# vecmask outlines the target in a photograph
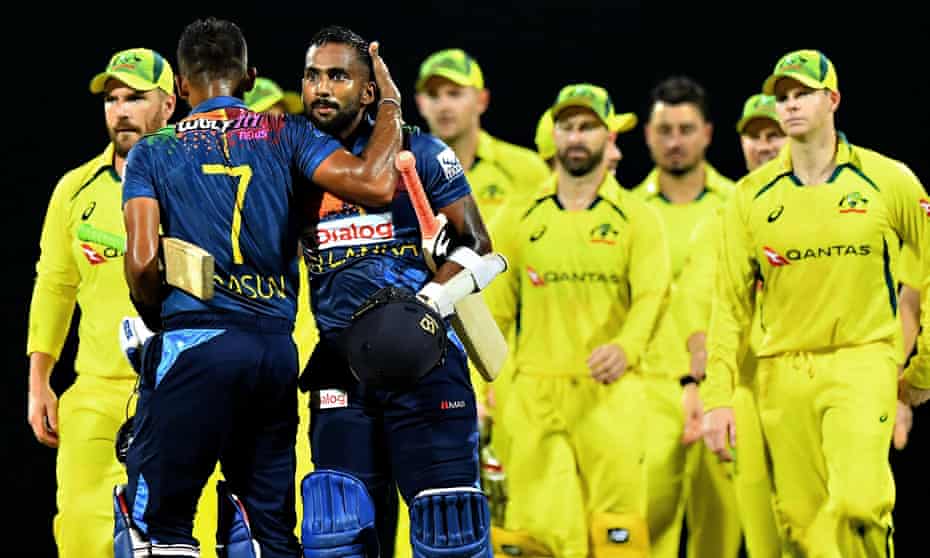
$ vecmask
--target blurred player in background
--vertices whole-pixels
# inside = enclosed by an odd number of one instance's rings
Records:
[[[557,558],[647,557],[649,545],[645,516],[643,391],[638,367],[668,288],[669,274],[663,227],[656,212],[620,186],[607,170],[605,152],[620,119],[606,90],[588,83],[563,87],[553,105],[555,144],[559,161],[556,173],[543,183],[529,202],[506,209],[498,218],[499,249],[511,260],[507,274],[487,292],[490,306],[504,332],[518,322],[514,359],[516,367],[509,404],[505,407],[503,420],[513,434],[507,466],[511,499],[507,512],[507,529],[541,541]]]
[[[299,174],[348,199],[376,204],[391,198],[398,179],[392,161],[400,147],[399,95],[373,45],[372,56],[381,92],[393,105],[379,115],[371,142],[360,160],[304,119],[250,112],[239,97],[252,86],[256,69],[248,67],[246,42],[239,28],[231,22],[209,18],[188,24],[178,42],[178,91],[193,110],[173,128],[164,128],[137,145],[127,160],[123,194],[127,236],[126,273],[131,299],[148,327],[159,332],[144,345],[138,408],[127,459],[128,485],[115,490],[116,523],[114,549],[119,558],[140,555],[198,557],[199,547],[190,530],[193,503],[219,460],[226,482],[218,486],[220,510],[216,545],[230,556],[297,557],[301,550],[294,533],[297,352],[291,337],[296,308],[298,216],[293,179]],[[205,301],[163,284],[159,268],[159,228],[167,235],[192,242],[214,255],[215,296]]]
[[[648,516],[654,556],[661,558],[677,557],[683,514],[688,518],[688,556],[736,557],[741,540],[739,522],[729,473],[700,444],[691,449],[691,444],[700,439],[700,399],[697,387],[703,380],[706,357],[704,342],[706,323],[689,324],[687,310],[690,300],[683,292],[682,285],[694,278],[681,275],[695,228],[725,204],[733,191],[733,183],[715,170],[704,158],[713,135],[713,126],[709,118],[707,96],[702,86],[689,77],[671,77],[657,84],[653,91],[649,119],[645,128],[646,140],[656,167],[634,191],[660,213],[668,233],[673,282],[657,328],[644,358],[644,372],[648,405],[646,426],[649,440],[646,459],[648,475]],[[682,398],[691,410],[687,425],[682,422]],[[712,293],[708,291],[697,295],[710,300]]]
[[[275,115],[288,114],[303,114],[303,106],[300,94],[292,91],[285,91],[273,80],[263,77],[257,77],[253,89],[245,93],[243,100],[250,109],[256,112],[264,112]]]
[[[704,434],[707,445],[723,459],[731,461],[738,438],[732,403],[740,350],[748,338],[758,296],[763,337],[757,346],[760,418],[772,461],[779,520],[783,526],[789,553],[807,556],[892,556],[892,511],[894,504],[894,483],[888,461],[896,404],[898,350],[897,293],[891,266],[900,239],[919,254],[927,250],[927,215],[924,189],[906,165],[852,144],[835,128],[835,114],[840,102],[836,69],[822,52],[802,49],[781,57],[762,92],[776,97],[776,114],[789,140],[776,158],[739,181],[733,201],[724,209],[722,255],[710,332]],[[906,398],[917,392],[905,381],[902,391]]]
[[[554,141],[553,132],[554,124],[552,120],[551,109],[547,109],[538,121],[534,139],[538,154],[551,169],[555,170],[558,163]],[[611,140],[606,147],[605,156],[608,170],[614,174],[623,156],[621,151],[617,145],[616,140],[619,134],[632,130],[638,121],[635,113],[626,113],[619,115],[611,134]]]

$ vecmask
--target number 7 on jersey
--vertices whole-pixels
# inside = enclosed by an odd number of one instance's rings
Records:
[[[241,264],[244,262],[239,243],[239,239],[241,227],[241,214],[247,189],[252,176],[252,171],[250,165],[242,165],[234,167],[230,167],[218,164],[202,164],[202,173],[210,175],[227,175],[233,177],[238,178],[238,184],[235,202],[233,208],[231,231],[230,235],[232,248],[233,264]]]

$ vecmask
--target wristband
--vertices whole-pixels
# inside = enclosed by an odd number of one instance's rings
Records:
[[[697,385],[701,384],[699,380],[693,376],[689,375],[685,375],[679,378],[679,383],[681,387],[685,387],[689,384],[693,384]]]

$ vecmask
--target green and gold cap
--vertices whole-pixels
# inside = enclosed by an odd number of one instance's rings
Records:
[[[773,72],[764,83],[762,92],[767,95],[773,95],[778,80],[785,77],[794,79],[803,84],[814,89],[827,89],[838,93],[838,82],[835,68],[831,61],[822,53],[816,50],[798,50],[785,55],[778,61]]]
[[[436,76],[445,78],[461,86],[480,89],[484,88],[483,74],[475,59],[461,49],[447,49],[432,54],[421,64],[415,90],[420,92],[429,78]]]
[[[736,127],[739,134],[743,134],[744,131],[749,122],[755,119],[769,119],[779,125],[779,120],[775,111],[775,97],[770,95],[761,94],[757,94],[750,97],[744,105],[742,115],[738,122]]]
[[[288,114],[299,114],[303,112],[303,103],[300,95],[295,92],[285,91],[276,83],[270,79],[262,77],[258,77],[255,81],[253,88],[244,94],[244,102],[253,112],[263,112],[269,109],[279,102],[284,102]]]
[[[118,52],[111,58],[106,70],[96,75],[90,82],[90,91],[96,94],[104,91],[107,80],[111,78],[116,79],[134,89],[141,91],[146,91],[158,88],[170,95],[174,94],[174,74],[170,65],[162,56],[153,50],[142,48],[134,48]]]
[[[565,108],[572,106],[581,106],[592,110],[611,132],[621,133],[629,131],[635,127],[638,121],[635,113],[615,113],[613,102],[605,89],[588,83],[570,85],[563,87],[550,110],[553,120]]]

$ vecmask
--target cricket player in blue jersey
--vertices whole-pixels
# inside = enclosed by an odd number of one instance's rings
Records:
[[[444,360],[423,363],[416,354],[407,355],[399,348],[392,357],[373,349],[371,362],[353,362],[351,346],[367,346],[370,333],[357,317],[356,309],[380,302],[387,287],[414,293],[444,309],[449,303],[446,282],[461,273],[471,273],[492,247],[462,168],[452,149],[436,138],[405,127],[403,144],[416,156],[416,169],[434,211],[447,217],[451,243],[446,261],[432,274],[421,251],[421,234],[408,194],[399,187],[391,203],[356,203],[328,192],[308,189],[307,212],[313,222],[302,239],[310,278],[312,304],[321,338],[301,379],[301,388],[311,390],[311,452],[316,471],[303,480],[304,515],[303,542],[306,557],[343,556],[376,557],[392,546],[390,521],[396,518],[391,499],[396,483],[410,510],[410,540],[415,558],[490,556],[488,504],[479,487],[477,414],[474,394],[461,341],[448,329]],[[347,28],[327,27],[315,35],[306,54],[303,87],[304,107],[314,125],[338,138],[352,153],[360,153],[373,139],[373,121],[378,95],[365,40]],[[342,521],[322,524],[312,518],[332,513],[331,504],[317,493],[320,475],[338,475],[362,495],[357,518],[351,510],[339,516]],[[371,344],[404,347],[418,334],[403,327],[398,315],[389,329],[372,335]],[[369,382],[377,367],[412,370],[409,382]],[[412,371],[418,363],[430,371],[420,377]]]
[[[257,70],[248,66],[246,42],[239,28],[231,22],[211,18],[193,22],[184,30],[178,44],[178,92],[193,107],[190,116],[141,140],[129,155],[123,188],[127,243],[125,270],[131,298],[148,327],[159,332],[144,344],[141,355],[139,399],[127,460],[128,484],[115,489],[115,555],[119,558],[138,556],[199,556],[198,542],[190,534],[196,498],[219,460],[226,482],[218,487],[220,502],[217,548],[221,558],[300,557],[295,529],[294,486],[297,419],[297,352],[291,336],[296,311],[298,217],[294,176],[303,176],[336,196],[376,207],[392,200],[398,176],[392,165],[401,144],[400,95],[373,44],[370,48],[374,74],[383,98],[368,147],[356,157],[302,117],[265,115],[249,111],[240,98],[253,84]],[[159,226],[165,235],[194,243],[215,257],[215,295],[206,302],[164,284],[159,271]]]

